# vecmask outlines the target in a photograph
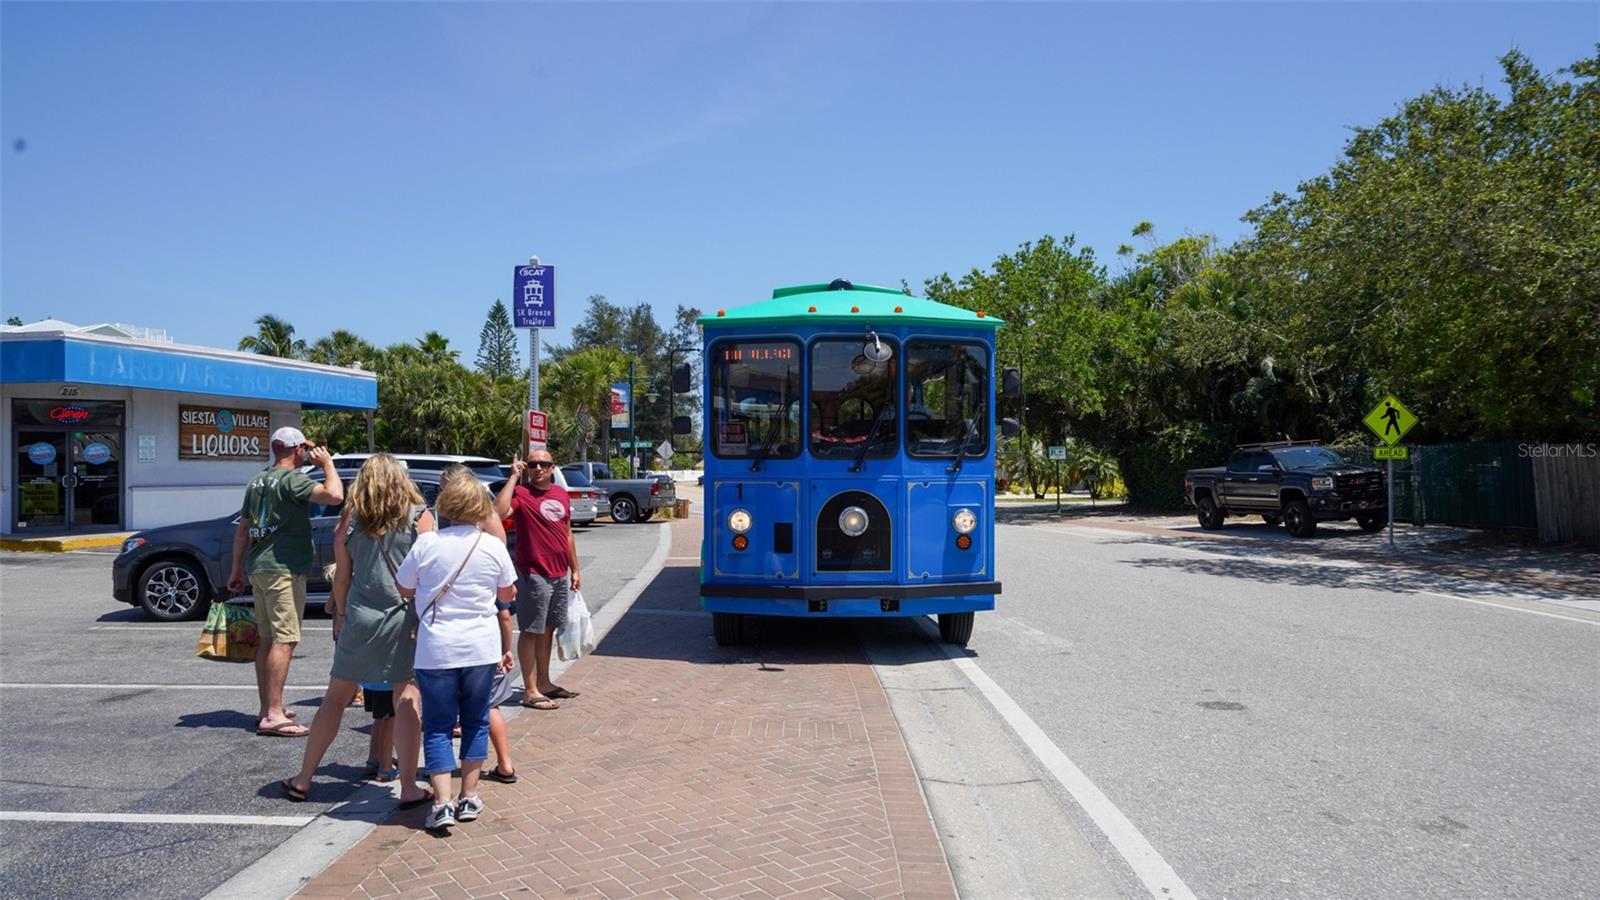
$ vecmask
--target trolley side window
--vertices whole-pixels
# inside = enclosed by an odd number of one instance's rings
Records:
[[[893,343],[883,339],[875,345],[887,351],[884,358],[874,362],[864,354],[862,337],[854,336],[846,339],[821,339],[812,343],[810,375],[810,450],[814,457],[853,459],[864,449],[867,457],[893,457],[898,451],[898,421],[894,401],[897,385],[897,360]]]
[[[982,344],[923,340],[908,342],[906,353],[906,431],[907,453],[917,457],[953,457],[961,450],[968,456],[983,456],[989,447],[987,398],[988,394],[988,358],[986,348]]]
[[[777,459],[798,457],[800,446],[800,403],[802,350],[797,342],[788,340],[723,341],[713,345],[710,356],[711,449],[718,458],[754,458]]]

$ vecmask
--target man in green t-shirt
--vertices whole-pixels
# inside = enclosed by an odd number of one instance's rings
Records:
[[[233,543],[233,565],[227,588],[236,595],[244,592],[247,578],[255,599],[255,615],[259,636],[255,663],[260,701],[257,735],[304,737],[310,730],[292,720],[283,705],[283,692],[294,647],[300,640],[300,625],[304,610],[307,576],[314,568],[314,551],[308,503],[338,506],[344,499],[343,485],[326,450],[309,443],[299,429],[285,426],[275,430],[270,443],[275,462],[248,482]],[[304,465],[320,466],[325,477],[320,484],[299,470]]]

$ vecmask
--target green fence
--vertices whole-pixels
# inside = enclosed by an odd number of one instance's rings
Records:
[[[1438,524],[1470,527],[1534,529],[1538,528],[1532,458],[1519,452],[1518,442],[1476,442],[1409,447],[1409,459],[1394,462],[1395,519],[1420,524]],[[1341,447],[1338,451],[1353,463],[1383,467],[1386,463],[1372,460],[1372,446]]]

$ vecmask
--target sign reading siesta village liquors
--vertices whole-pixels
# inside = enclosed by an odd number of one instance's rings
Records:
[[[261,461],[267,458],[270,427],[269,411],[180,405],[179,438],[179,458],[184,460]]]

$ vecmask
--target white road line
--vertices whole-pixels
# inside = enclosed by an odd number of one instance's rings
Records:
[[[0,821],[16,821],[78,823],[162,824],[183,825],[228,825],[285,827],[300,828],[313,821],[315,816],[260,816],[238,815],[169,814],[77,813],[21,811],[0,811]]]
[[[702,561],[701,557],[697,556],[670,556],[665,558],[665,562],[693,562],[698,563]]]
[[[975,662],[953,646],[939,642],[930,619],[922,618],[921,624],[947,656],[991,704],[1045,768],[1068,792],[1107,838],[1153,897],[1159,900],[1193,900],[1196,896],[1138,829],[1082,771],[1065,754],[1001,687],[982,671]]]
[[[156,690],[179,691],[258,691],[255,684],[237,685],[213,684],[209,685],[191,684],[111,683],[26,683],[6,682],[0,684],[0,689],[92,690]],[[287,685],[283,690],[297,692],[325,692],[328,685]]]
[[[1548,617],[1600,627],[1600,621],[1538,610],[1534,610],[1489,600],[1469,598],[1420,589],[1417,593],[1435,597],[1494,607],[1505,610]],[[1526,602],[1548,603],[1552,601],[1531,599]]]

